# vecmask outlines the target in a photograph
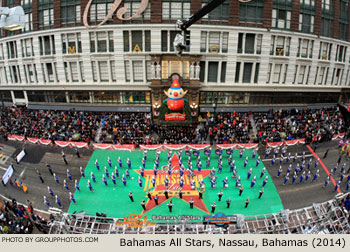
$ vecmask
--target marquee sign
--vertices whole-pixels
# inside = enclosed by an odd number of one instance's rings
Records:
[[[107,16],[98,24],[94,26],[90,26],[87,19],[91,4],[92,4],[92,0],[89,0],[84,11],[83,18],[83,20],[84,26],[90,29],[93,28],[97,28],[106,23],[113,15],[121,4],[122,0],[115,0],[113,4],[111,9],[108,12]],[[142,14],[148,6],[149,0],[141,0],[140,8],[139,8],[135,14],[128,18],[124,18],[123,16],[127,11],[128,10],[124,7],[120,8],[117,12],[117,18],[121,20],[127,21],[135,18]]]

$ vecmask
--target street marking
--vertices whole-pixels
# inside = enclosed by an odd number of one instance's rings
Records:
[[[0,169],[5,170],[3,171],[7,171],[7,168],[0,167]]]
[[[324,183],[315,183],[317,184],[312,184],[314,185],[299,188],[286,190],[281,191],[278,193],[286,193],[300,191],[307,189],[308,189],[318,186],[320,186]],[[295,185],[299,185],[298,184],[300,185],[301,184],[299,183]]]
[[[308,154],[304,156],[306,157],[304,158],[314,156],[312,154]],[[266,161],[264,162],[269,161],[270,161],[273,159],[264,159],[261,161]],[[279,160],[282,158],[277,158],[274,160]],[[284,160],[288,157],[284,157],[283,160]],[[301,158],[302,156],[303,155],[299,156],[297,156]],[[291,156],[291,160],[292,158],[293,157],[295,156]]]
[[[310,151],[315,157],[321,165],[327,174],[328,177],[330,174],[329,170],[327,168],[322,161],[318,156],[312,149],[309,145],[307,147]],[[336,183],[332,175],[331,180],[334,186],[336,186]],[[341,193],[341,191],[339,187],[338,187],[337,191],[339,192],[337,193]]]
[[[19,178],[21,179],[25,172],[27,168],[26,166],[20,174]]]

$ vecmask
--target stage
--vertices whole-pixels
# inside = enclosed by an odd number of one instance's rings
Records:
[[[213,149],[210,155],[211,160],[209,169],[206,169],[207,156],[203,151],[199,151],[202,165],[202,169],[199,174],[196,163],[197,158],[191,154],[191,160],[195,176],[193,178],[196,185],[196,190],[191,190],[191,181],[188,177],[188,170],[184,174],[183,198],[179,199],[178,190],[180,177],[178,151],[172,151],[171,158],[171,173],[169,177],[167,170],[168,164],[167,151],[161,151],[159,161],[159,167],[156,178],[156,184],[154,188],[151,182],[154,173],[153,168],[156,158],[156,151],[148,151],[145,171],[142,180],[142,187],[139,186],[138,179],[140,175],[140,166],[142,166],[143,151],[138,150],[130,152],[126,151],[95,150],[85,169],[85,178],[81,177],[79,184],[81,191],[75,191],[74,196],[78,204],[71,203],[69,208],[68,213],[84,211],[86,215],[95,216],[96,212],[107,214],[107,217],[120,218],[127,217],[131,214],[144,214],[149,221],[164,222],[166,218],[171,221],[178,220],[180,215],[184,218],[191,216],[191,221],[201,221],[203,216],[211,215],[211,205],[216,202],[215,214],[222,213],[229,215],[242,214],[246,216],[277,213],[284,208],[275,186],[267,170],[264,176],[260,179],[260,174],[264,166],[262,161],[256,169],[255,167],[258,154],[252,160],[252,150],[245,150],[243,157],[239,158],[239,149],[235,149],[232,158],[235,162],[244,190],[240,198],[239,193],[239,188],[234,187],[236,179],[231,178],[232,174],[227,160],[229,155],[223,149],[222,154],[223,167],[222,172],[218,174],[218,156]],[[128,157],[131,161],[130,177],[124,187],[121,178],[128,166],[126,162]],[[217,180],[216,188],[211,188],[209,173],[214,166]],[[117,186],[114,185],[110,177],[116,165],[119,170],[119,178],[117,178]],[[199,183],[202,179],[206,183],[202,201],[198,195]],[[165,186],[163,181],[167,175],[169,179],[169,199],[167,200],[164,195]],[[109,172],[108,187],[102,181],[105,165]],[[262,188],[263,179],[268,175],[268,181],[264,188],[264,192],[261,199],[257,199]],[[149,189],[153,198],[157,193],[159,205],[155,204],[154,200],[150,201],[147,195]],[[188,157],[182,150],[182,162],[186,169]],[[171,200],[174,205],[170,214],[167,204]],[[251,181],[256,175],[256,185],[250,189]],[[227,177],[229,183],[227,188],[223,188],[223,181]],[[91,192],[87,186],[88,178],[95,192]],[[143,199],[146,203],[146,209],[144,212],[140,204]],[[96,178],[96,183],[92,182],[90,175],[92,171]],[[245,168],[242,167],[247,156],[250,160]],[[119,169],[118,156],[122,159],[123,166]],[[134,203],[128,198],[129,191],[133,194]],[[230,208],[227,208],[226,200],[230,197],[231,201]],[[253,172],[248,181],[247,174],[251,167]],[[218,201],[218,194],[223,189],[222,200]],[[194,208],[190,209],[189,200],[194,200]],[[245,202],[248,196],[251,201],[246,209]],[[95,165],[95,160],[99,160],[100,172]],[[112,168],[107,164],[108,157],[110,157]]]

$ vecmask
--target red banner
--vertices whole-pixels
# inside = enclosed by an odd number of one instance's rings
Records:
[[[155,150],[162,149],[163,147],[163,145],[141,145],[138,147],[142,150]]]
[[[135,145],[113,145],[113,149],[116,150],[121,150],[134,151],[136,147]]]
[[[211,147],[209,144],[197,144],[195,145],[188,145],[186,146],[190,149],[198,150],[202,150],[207,149]]]
[[[283,146],[284,142],[268,142],[266,145],[266,147],[270,147],[275,148],[282,146]]]
[[[27,141],[33,144],[35,144],[39,142],[41,140],[37,138],[27,138]]]
[[[89,149],[89,147],[88,143],[84,142],[70,142],[71,146],[74,147],[81,148],[85,148]]]
[[[55,144],[60,147],[65,148],[65,147],[69,147],[71,143],[67,141],[55,141]]]
[[[93,149],[103,149],[101,150],[113,149],[113,145],[111,144],[104,144],[94,143],[93,145]]]

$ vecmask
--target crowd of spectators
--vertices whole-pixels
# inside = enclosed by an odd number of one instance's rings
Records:
[[[261,142],[267,141],[272,142],[277,142],[283,140],[288,140],[304,138],[309,142],[317,140],[318,141],[327,141],[331,140],[332,135],[335,134],[346,132],[346,127],[341,115],[340,111],[336,109],[336,106],[331,108],[317,109],[307,109],[307,108],[299,110],[295,109],[289,110],[270,111],[266,113],[254,113],[254,117],[256,125],[258,136]]]
[[[204,120],[188,126],[161,126],[153,123],[150,113],[87,112],[79,112],[74,110],[64,111],[54,111],[30,110],[26,108],[11,107],[6,109],[2,109],[0,113],[0,134],[7,135],[11,134],[28,137],[67,141],[94,142],[120,144],[133,144],[137,145],[144,144],[178,144],[225,143],[272,142],[304,138],[308,141],[319,141],[330,140],[333,134],[343,133],[347,130],[340,112],[335,107],[323,109],[282,110],[276,111],[272,110],[262,113],[217,113],[201,115]],[[256,126],[256,132],[250,122],[254,118]]]

